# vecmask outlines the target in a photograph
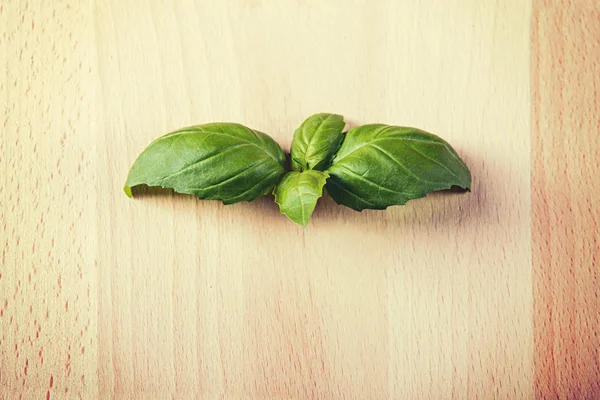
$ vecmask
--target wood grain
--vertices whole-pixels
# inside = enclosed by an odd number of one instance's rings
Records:
[[[532,164],[533,202],[533,247],[536,392],[540,398],[600,398],[600,262],[600,214],[597,207],[600,202],[600,96],[600,5],[596,2],[573,2],[566,6],[563,1],[536,1],[533,22],[533,116],[534,120]]]
[[[88,398],[97,393],[98,311],[97,267],[94,261],[98,232],[95,209],[95,133],[91,94],[97,81],[91,71],[93,50],[89,28],[91,14],[83,7],[61,3],[43,5],[39,2],[3,1],[0,5],[0,56],[3,68],[0,78],[0,253],[0,399],[41,399],[53,394],[53,398]]]
[[[588,34],[597,35],[594,4],[588,3],[590,13],[579,16],[574,2],[562,9],[547,1],[530,2],[459,0],[327,0],[140,1],[130,0],[29,2],[10,0],[0,3],[0,143],[0,398],[121,398],[292,399],[513,398],[594,396],[598,379],[598,326],[597,213],[583,195],[595,181],[598,156],[596,92],[591,88],[566,90],[564,84],[592,83],[598,43],[585,43]],[[211,121],[236,121],[271,134],[287,149],[294,130],[306,116],[322,110],[344,114],[351,126],[372,122],[417,126],[439,134],[452,143],[474,174],[473,192],[465,195],[438,194],[383,212],[353,212],[324,199],[307,228],[299,228],[282,216],[270,197],[231,207],[153,189],[130,201],[121,188],[134,157],[153,139],[180,126]],[[553,157],[561,143],[561,131],[574,130],[582,120],[584,134],[572,136],[562,157]],[[563,59],[563,53],[581,51],[585,62]],[[570,191],[564,190],[558,172],[569,175]],[[558,80],[554,64],[560,62],[566,73]]]

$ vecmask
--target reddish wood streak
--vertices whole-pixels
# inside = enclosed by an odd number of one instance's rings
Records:
[[[566,2],[559,0],[535,0],[532,24],[532,179],[534,331],[535,349],[534,358],[536,395],[540,398],[600,398],[600,363],[598,359],[600,320],[598,295],[600,288],[595,257],[600,251],[597,241],[600,214],[591,210],[590,204],[600,204],[600,190],[598,182],[600,143],[597,138],[600,125],[600,93],[597,89],[597,73],[600,62],[600,4],[596,2]]]

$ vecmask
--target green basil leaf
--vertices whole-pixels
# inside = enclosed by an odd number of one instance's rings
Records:
[[[295,131],[291,147],[291,166],[293,171],[316,170],[325,170],[329,165],[337,150],[338,150],[343,139],[343,130],[345,126],[343,116],[334,114],[325,113],[321,113],[312,116],[305,120],[299,128]]]
[[[426,196],[430,192],[458,187],[469,191],[471,184],[471,175],[467,167],[450,145],[438,136],[413,128],[389,126],[380,124],[373,124],[357,127],[348,132],[328,171],[330,175],[326,188],[331,197],[339,204],[345,205],[358,211],[365,209],[384,209],[392,205],[403,205],[409,200]]]
[[[322,195],[324,186],[328,176],[327,172],[310,170],[302,172],[293,171],[286,174],[274,191],[275,196],[275,200],[280,207],[281,213],[286,215],[293,221],[299,225],[306,226],[316,206],[318,200]]]
[[[284,172],[285,155],[279,145],[267,135],[236,123],[213,123],[189,127],[168,134],[152,142],[139,156],[131,168],[124,189],[126,194],[131,197],[131,188],[138,185],[159,186],[165,188],[171,188],[180,193],[196,195],[200,199],[220,200],[225,204],[252,200],[270,192],[280,179]]]

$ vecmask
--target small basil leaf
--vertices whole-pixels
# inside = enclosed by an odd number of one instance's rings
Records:
[[[291,166],[293,171],[316,170],[325,170],[330,164],[331,160],[340,146],[343,139],[343,131],[345,124],[343,116],[334,114],[325,113],[321,113],[312,116],[305,120],[299,128],[295,131],[291,147]]]
[[[329,175],[325,172],[310,170],[302,172],[293,171],[286,174],[274,191],[275,200],[280,207],[281,213],[286,215],[293,221],[299,225],[306,226],[316,206],[317,201],[322,195],[324,186]]]
[[[165,188],[171,188],[180,193],[196,195],[200,199],[220,200],[225,204],[252,200],[270,192],[284,173],[285,154],[277,143],[267,135],[235,123],[212,123],[189,127],[168,134],[152,142],[139,156],[131,168],[124,189],[126,194],[131,197],[131,188],[138,185],[159,186]]]
[[[399,127],[375,124],[357,127],[348,132],[328,171],[330,175],[327,185],[327,190],[331,197],[339,204],[345,205],[358,211],[365,209],[384,209],[392,205],[403,205],[409,200],[426,196],[430,192],[458,187],[469,191],[471,184],[471,175],[467,167],[450,145],[439,137],[415,128]]]

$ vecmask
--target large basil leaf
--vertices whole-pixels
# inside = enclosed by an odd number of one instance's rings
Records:
[[[173,188],[176,192],[195,195],[200,199],[220,200],[225,204],[252,200],[269,192],[278,182],[284,172],[285,155],[279,145],[267,135],[235,123],[212,123],[185,128],[168,134],[154,141],[141,153],[130,170],[124,190],[131,198],[131,188],[138,185],[159,186],[165,188]]]
[[[348,132],[328,171],[330,175],[326,188],[331,197],[338,203],[360,211],[364,209],[384,209],[392,205],[403,205],[409,200],[426,196],[430,192],[458,187],[469,191],[471,184],[471,175],[467,167],[450,145],[442,139],[434,135],[415,128],[399,127],[375,124],[357,127]]]
[[[313,169],[318,170],[325,170],[329,165],[333,157],[340,146],[343,139],[343,130],[345,126],[343,116],[334,114],[321,113],[312,116],[305,120],[299,128],[295,131],[291,147],[291,166],[293,171],[301,171]]]
[[[323,188],[329,175],[325,172],[309,170],[302,172],[293,171],[286,174],[274,191],[275,196],[275,200],[280,206],[281,213],[286,215],[293,221],[299,225],[306,226],[316,206],[318,199],[322,196]]]

